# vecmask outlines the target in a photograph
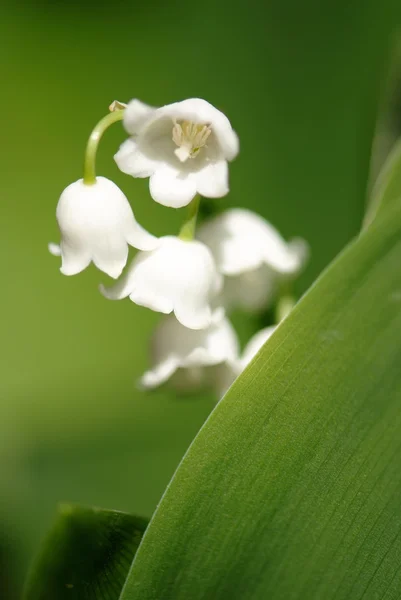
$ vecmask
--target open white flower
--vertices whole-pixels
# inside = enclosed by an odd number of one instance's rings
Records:
[[[218,198],[228,194],[228,162],[235,158],[239,150],[238,138],[226,116],[204,99],[190,99],[164,106],[160,108],[153,108],[135,99],[126,106],[124,117],[124,125],[131,138],[124,142],[115,156],[116,164],[124,173],[141,178],[150,177],[150,192],[154,200],[166,206],[178,208],[187,205],[197,193],[205,197]]]
[[[151,344],[152,368],[143,375],[140,380],[141,388],[152,389],[161,385],[169,380],[172,387],[182,392],[195,391],[206,388],[215,389],[220,394],[222,385],[228,387],[235,376],[234,372],[231,381],[227,381],[227,374],[233,373],[229,366],[237,360],[239,348],[236,333],[229,321],[224,318],[219,319],[206,329],[196,331],[187,329],[172,316],[163,319],[155,331]]]
[[[167,314],[174,312],[178,320],[186,327],[192,329],[202,329],[207,327],[211,324],[213,315],[211,302],[221,289],[222,277],[217,271],[211,252],[205,245],[198,241],[186,241],[173,236],[166,236],[159,239],[159,245],[155,250],[148,252],[142,252],[137,255],[120,281],[110,288],[101,287],[101,291],[105,297],[116,300],[128,297],[137,304]]]
[[[56,215],[61,234],[61,242],[59,247],[53,243],[49,245],[50,252],[55,255],[61,255],[62,261],[61,272],[66,275],[74,275],[85,269],[92,261],[102,271],[114,278],[120,275],[127,261],[128,253],[128,244],[142,250],[150,250],[158,246],[158,239],[149,233],[137,223],[128,200],[121,190],[111,181],[103,177],[98,177],[93,185],[85,185],[81,179],[71,184],[63,191],[57,206]]]
[[[237,208],[228,210],[202,224],[197,233],[197,238],[209,247],[214,257],[219,271],[226,276],[222,300],[226,308],[240,307],[249,310],[259,310],[266,307],[275,295],[277,284],[280,279],[297,275],[305,264],[309,248],[304,240],[295,239],[287,243],[272,225],[260,216],[246,209]]]

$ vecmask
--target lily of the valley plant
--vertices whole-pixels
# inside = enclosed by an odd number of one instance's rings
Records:
[[[156,108],[135,99],[126,105],[115,101],[110,107],[110,113],[100,121],[91,134],[86,151],[83,178],[69,185],[61,194],[56,213],[61,236],[60,245],[49,244],[52,254],[61,256],[61,272],[65,275],[76,275],[91,264],[118,281],[112,286],[100,285],[100,292],[108,299],[117,300],[128,298],[134,303],[164,314],[151,341],[151,368],[140,378],[140,387],[150,390],[166,383],[183,392],[210,389],[220,398],[273,332],[277,324],[290,310],[295,301],[288,292],[289,284],[302,270],[308,254],[307,244],[298,238],[287,243],[270,223],[260,216],[244,208],[235,208],[219,212],[196,228],[201,197],[220,198],[229,193],[229,163],[235,159],[239,150],[238,137],[226,116],[205,100],[191,99]],[[97,147],[104,132],[112,123],[122,121],[128,136],[114,156],[120,171],[137,178],[148,178],[151,198],[162,205],[177,209],[189,205],[179,233],[156,238],[137,222],[128,199],[112,181],[96,175],[95,167]],[[276,322],[256,333],[241,353],[237,335],[227,316],[234,307],[260,313],[271,307],[277,299]],[[129,245],[139,251],[127,267]]]

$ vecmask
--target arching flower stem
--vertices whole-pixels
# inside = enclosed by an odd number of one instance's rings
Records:
[[[123,120],[124,110],[116,110],[109,113],[99,121],[91,133],[86,147],[84,163],[84,170],[83,181],[85,185],[93,185],[96,181],[96,156],[99,143],[101,138],[106,130],[113,124]]]

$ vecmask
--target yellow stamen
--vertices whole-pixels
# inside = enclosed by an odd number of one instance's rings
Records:
[[[198,124],[191,121],[184,120],[179,122],[175,120],[172,132],[172,138],[177,147],[175,154],[181,162],[185,162],[189,158],[195,158],[199,153],[202,148],[206,146],[206,143],[211,133],[211,129],[209,125],[203,124]]]

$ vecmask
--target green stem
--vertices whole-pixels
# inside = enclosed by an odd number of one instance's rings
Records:
[[[90,136],[86,147],[84,163],[84,171],[83,182],[87,185],[93,185],[96,181],[96,173],[95,169],[96,163],[96,156],[99,143],[101,138],[106,130],[113,124],[123,119],[124,110],[118,110],[108,114],[97,123]]]
[[[197,217],[200,203],[200,196],[197,194],[188,206],[187,216],[184,222],[181,227],[178,237],[183,240],[190,241],[194,239],[195,234]]]

